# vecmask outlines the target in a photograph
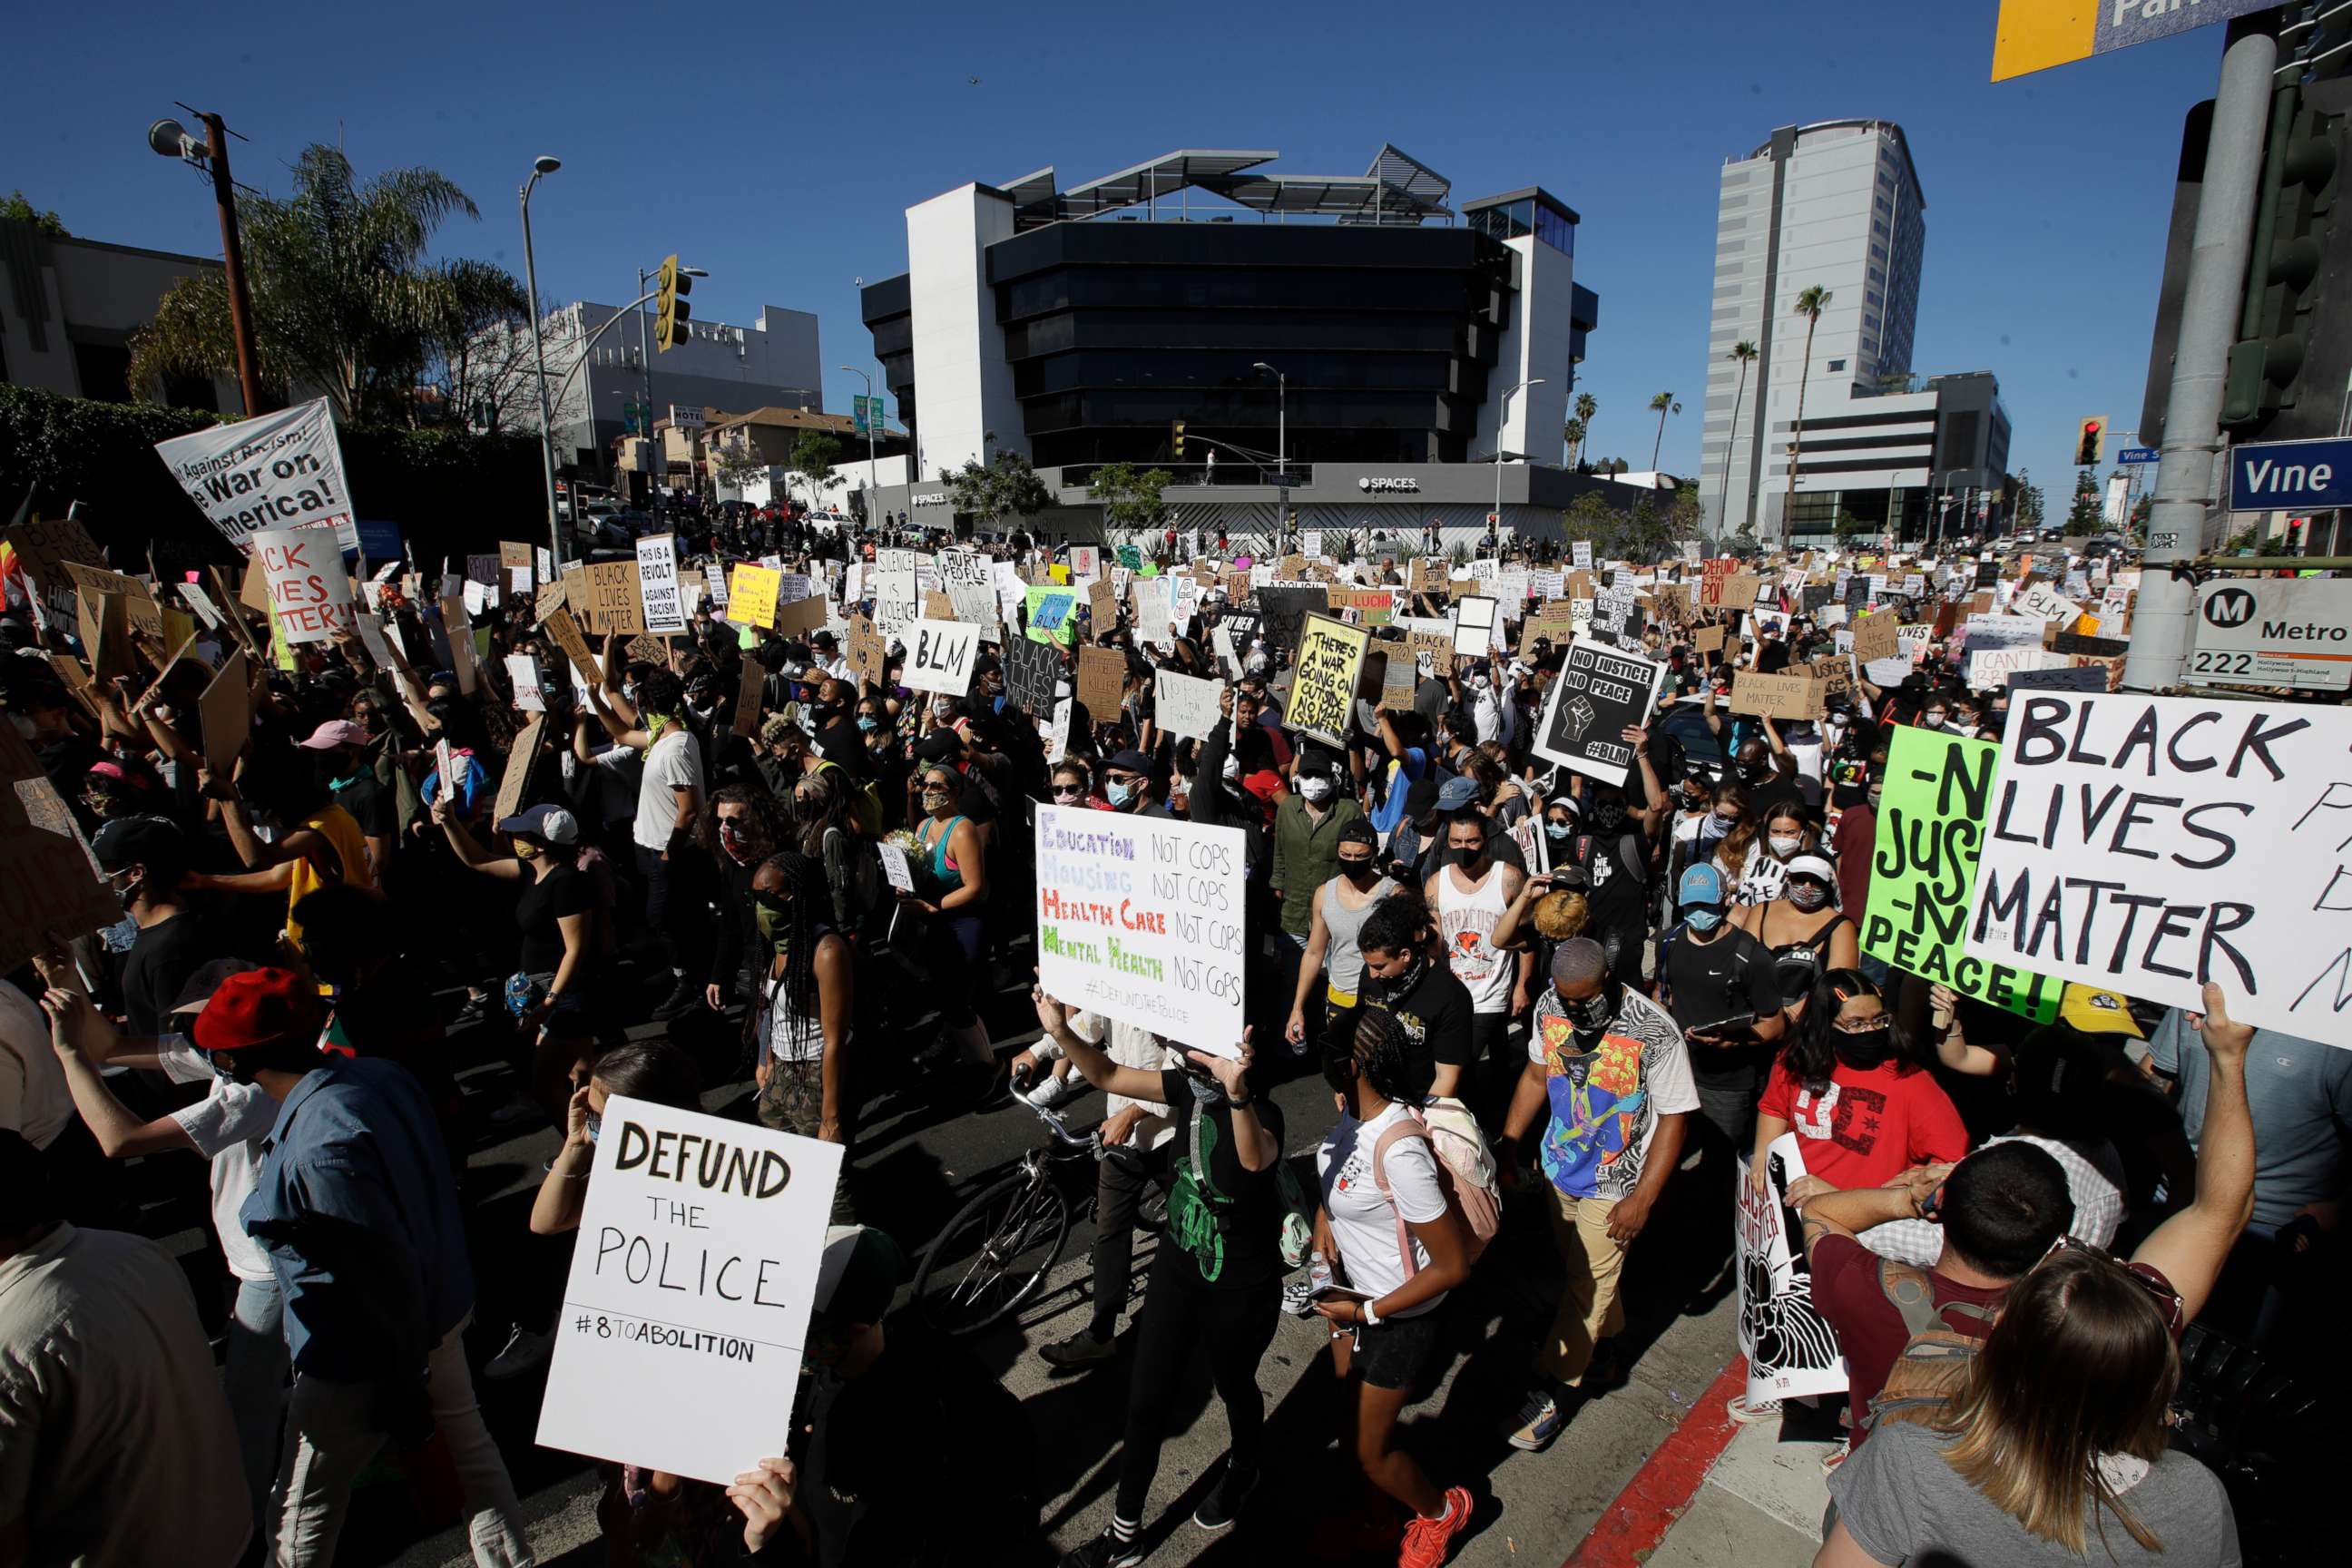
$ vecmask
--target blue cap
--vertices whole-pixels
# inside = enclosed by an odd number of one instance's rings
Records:
[[[555,845],[571,845],[579,842],[580,829],[576,819],[566,809],[551,805],[538,805],[514,816],[499,820],[495,826],[497,830],[510,835],[524,835]]]
[[[1684,872],[1679,883],[1677,900],[1678,906],[1721,903],[1725,897],[1722,875],[1712,864],[1701,863],[1691,866]]]
[[[1466,776],[1457,776],[1446,781],[1440,790],[1436,808],[1443,813],[1457,812],[1473,805],[1476,799],[1478,788],[1475,780]]]

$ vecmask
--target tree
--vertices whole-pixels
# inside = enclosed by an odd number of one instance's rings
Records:
[[[1586,424],[1581,418],[1571,417],[1565,422],[1563,429],[1563,437],[1568,448],[1568,463],[1571,468],[1576,464],[1586,435]]]
[[[1588,392],[1578,394],[1574,406],[1574,413],[1577,423],[1577,448],[1573,461],[1580,463],[1583,460],[1585,445],[1598,411],[1597,399]]]
[[[1036,476],[1028,459],[1017,453],[999,449],[985,467],[971,459],[948,479],[954,511],[976,517],[983,531],[994,531],[1000,518],[1034,515],[1055,503],[1054,495]]]
[[[2097,484],[2089,469],[2079,470],[2066,523],[2067,531],[2072,533],[2085,534],[2096,531],[2101,525],[2102,510]]]
[[[1848,539],[1872,531],[1874,525],[1847,510],[1841,509],[1835,520],[1834,531],[1841,539]]]
[[[1818,321],[1832,297],[1830,289],[1817,284],[1803,289],[1796,300],[1795,312],[1808,321],[1803,360],[1801,364],[1800,394],[1791,441],[1788,496],[1783,521],[1783,539],[1787,537],[1789,521],[1793,519],[1798,486],[1803,433],[1803,413],[1810,372],[1811,351]]]
[[[744,490],[751,482],[766,475],[769,467],[750,442],[740,426],[727,431],[713,459],[713,474],[717,482],[739,492]]]
[[[446,422],[494,434],[513,424],[537,427],[537,370],[529,327],[527,297],[512,276],[488,264],[461,259],[448,264],[457,287],[430,303],[424,345],[426,353],[422,388],[442,410]]]
[[[28,224],[51,238],[67,238],[70,237],[56,212],[36,209],[19,189],[12,191],[11,197],[0,202],[0,220]]]
[[[1759,358],[1759,350],[1752,340],[1740,340],[1727,354],[1739,367],[1729,431],[1727,436],[1718,510],[1718,526],[1728,521],[1727,501],[1729,474],[1736,444],[1739,414],[1744,396],[1744,388],[1749,367]],[[1753,517],[1744,516],[1738,531],[1743,537],[1753,538]]]
[[[2015,525],[2020,529],[2039,528],[2044,516],[2044,497],[2041,488],[2027,482],[2028,475],[2022,471],[2018,475],[2019,491],[2013,512]]]
[[[445,176],[425,168],[388,171],[361,183],[341,150],[314,143],[297,159],[289,198],[241,194],[238,203],[256,347],[265,384],[324,394],[341,420],[411,424],[418,418],[417,385],[465,324],[520,312],[520,289],[509,273],[484,262],[427,260],[436,233],[451,216],[479,216],[471,198]],[[209,270],[182,280],[161,299],[154,321],[135,338],[130,377],[136,386],[173,374],[230,374],[236,362],[224,273]]]
[[[800,476],[810,490],[812,513],[819,509],[823,491],[839,487],[844,481],[833,469],[844,454],[843,443],[830,433],[803,428],[795,438],[788,465],[790,471]]]
[[[1604,546],[1614,538],[1621,526],[1622,513],[1608,505],[1598,490],[1587,490],[1570,502],[1563,518],[1563,531],[1570,541],[1582,540],[1593,542],[1597,553],[1606,553]]]
[[[1118,460],[1098,468],[1089,487],[1089,498],[1102,504],[1105,529],[1136,531],[1161,530],[1167,512],[1162,492],[1173,478],[1167,470],[1153,468],[1139,471],[1129,463]]]
[[[1669,414],[1679,414],[1682,407],[1672,392],[1663,392],[1654,395],[1649,403],[1649,409],[1659,414],[1659,425],[1656,437],[1654,442],[1653,472],[1656,471],[1666,420]]]

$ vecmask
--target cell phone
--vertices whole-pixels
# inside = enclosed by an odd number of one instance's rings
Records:
[[[1756,1021],[1755,1013],[1749,1012],[1734,1016],[1711,1024],[1700,1026],[1688,1032],[1714,1036],[1728,1036],[1752,1033]]]
[[[1361,1303],[1369,1303],[1378,1299],[1372,1294],[1337,1284],[1328,1284],[1315,1290],[1310,1299],[1316,1301],[1329,1301],[1350,1300]]]

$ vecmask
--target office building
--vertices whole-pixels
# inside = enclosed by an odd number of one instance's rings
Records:
[[[155,317],[161,299],[185,278],[221,270],[222,263],[211,258],[49,234],[30,223],[0,218],[0,382],[66,395],[115,402],[131,402],[139,390],[173,406],[230,414],[242,413],[241,396],[234,375],[174,377],[165,385],[133,389],[129,381],[131,338]]]
[[[862,312],[920,460],[914,501],[937,506],[938,477],[1001,449],[1024,455],[1066,494],[1081,496],[1096,466],[1118,460],[1168,469],[1176,509],[1241,506],[1272,516],[1283,503],[1412,509],[1437,494],[1479,526],[1492,507],[1496,448],[1509,469],[1553,464],[1598,299],[1573,279],[1577,214],[1536,185],[1450,205],[1451,182],[1392,146],[1383,146],[1361,176],[1274,173],[1275,152],[1181,150],[1066,188],[1050,167],[1000,184],[968,184],[907,210],[908,272],[865,287]],[[1557,468],[1504,483],[1506,510],[1565,506]]]

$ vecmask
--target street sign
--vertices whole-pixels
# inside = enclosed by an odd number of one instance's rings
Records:
[[[1997,82],[2275,6],[2275,0],[2000,0],[1990,79]]]
[[[2125,447],[2118,448],[2116,460],[2118,464],[2126,466],[2154,464],[2159,461],[2160,454],[2158,448],[2140,447]]]
[[[882,397],[877,396],[869,397],[864,395],[853,395],[855,433],[862,435],[870,433],[878,436],[885,434],[886,426]]]
[[[2231,448],[2229,508],[2236,511],[2277,510],[2304,511],[2352,505],[2352,437],[2255,443]]]
[[[2198,589],[2194,647],[2182,677],[2186,683],[2336,689],[2352,689],[2352,580],[2225,578],[2207,582]]]
[[[672,404],[670,407],[670,420],[673,426],[681,429],[700,429],[706,427],[707,418],[705,410],[698,405],[683,405]]]

